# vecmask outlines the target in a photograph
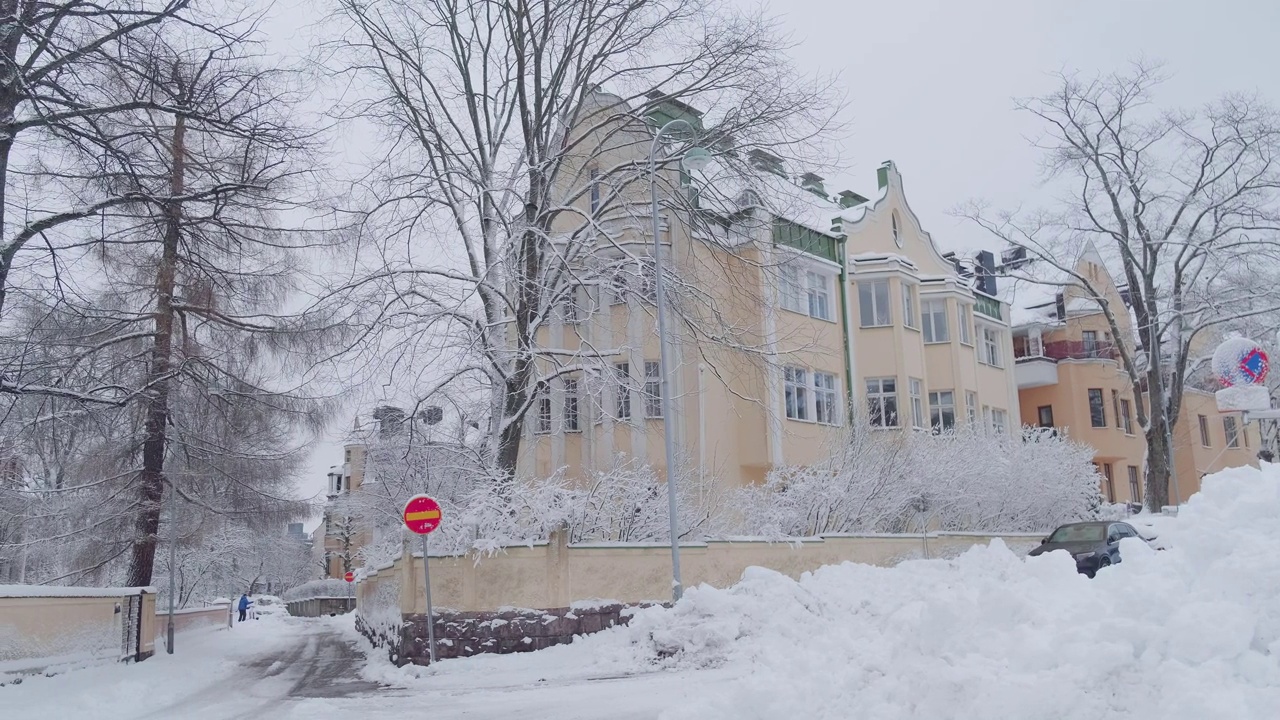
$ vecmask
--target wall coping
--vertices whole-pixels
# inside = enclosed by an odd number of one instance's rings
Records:
[[[107,588],[55,586],[33,585],[8,585],[0,584],[0,598],[50,598],[54,597],[81,598],[121,597],[158,593],[154,586],[137,587]]]
[[[174,610],[174,614],[177,615],[203,613],[214,613],[212,612],[224,613],[228,612],[231,606],[227,604],[213,605],[196,608],[182,608]],[[160,618],[168,615],[167,607],[163,609],[157,606],[156,615]]]

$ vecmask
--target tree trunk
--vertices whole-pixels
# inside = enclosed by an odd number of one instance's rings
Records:
[[[129,586],[149,586],[152,579],[165,480],[164,463],[167,446],[168,403],[174,319],[173,299],[176,280],[177,252],[181,230],[182,210],[180,201],[170,201],[164,208],[166,224],[162,250],[156,278],[155,333],[149,368],[139,505],[129,572]],[[173,130],[172,147],[171,196],[177,197],[182,194],[184,186],[184,158],[185,118],[178,116]]]
[[[1147,510],[1158,513],[1166,505],[1170,504],[1169,484],[1172,471],[1171,434],[1167,413],[1161,401],[1152,402],[1149,428],[1145,434],[1147,445],[1147,472],[1145,486],[1145,498]]]

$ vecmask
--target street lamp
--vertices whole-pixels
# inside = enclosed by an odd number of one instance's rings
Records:
[[[682,595],[678,530],[677,501],[675,483],[675,455],[674,416],[671,408],[673,387],[672,376],[674,366],[666,324],[666,300],[657,189],[657,155],[660,141],[665,133],[678,125],[684,125],[692,132],[697,131],[687,120],[675,119],[663,125],[657,132],[651,145],[649,165],[655,284],[662,379],[660,385],[664,432],[664,446],[666,462],[666,479],[669,507],[670,539],[672,558],[672,581],[673,601],[679,601]],[[699,147],[692,147],[686,151],[681,159],[682,169],[697,171],[706,167],[712,158],[708,151]]]

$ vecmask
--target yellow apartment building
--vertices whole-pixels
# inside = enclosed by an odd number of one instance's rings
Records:
[[[992,256],[974,263],[943,255],[907,205],[900,174],[891,162],[881,166],[874,201],[848,190],[831,196],[818,175],[790,175],[779,159],[754,151],[749,160],[759,172],[749,183],[663,171],[661,187],[696,194],[701,203],[691,210],[663,203],[661,231],[679,319],[671,323],[676,357],[673,418],[662,418],[660,351],[655,321],[647,184],[597,190],[578,200],[583,215],[594,214],[597,195],[631,192],[621,206],[635,211],[600,220],[601,236],[577,276],[591,279],[572,289],[538,336],[543,382],[526,423],[519,461],[520,473],[544,476],[562,469],[571,477],[611,467],[624,455],[664,472],[663,422],[675,422],[679,462],[686,468],[715,477],[729,487],[761,482],[774,467],[811,463],[828,455],[843,436],[850,412],[866,413],[874,427],[887,431],[981,424],[997,432],[1015,432],[1020,426],[1008,307],[997,297]],[[638,153],[648,153],[650,129],[612,133],[606,150],[593,156],[581,173],[595,178],[599,167],[638,161]],[[697,111],[681,105],[669,111],[698,123]]]
[[[1029,424],[1054,428],[1074,440],[1095,448],[1095,463],[1103,477],[1103,496],[1112,503],[1139,503],[1143,501],[1146,443],[1137,420],[1132,386],[1120,363],[1110,326],[1097,299],[1069,279],[1066,274],[1033,273],[1044,284],[1006,280],[1005,297],[1012,310],[1016,380],[1023,419]],[[1192,388],[1184,393],[1182,410],[1174,431],[1175,476],[1171,482],[1170,501],[1182,502],[1199,490],[1201,476],[1227,467],[1255,463],[1259,439],[1256,426],[1245,427],[1239,413],[1219,414],[1213,392]],[[1089,246],[1076,261],[1075,272],[1089,280],[1108,307],[1122,309],[1115,313],[1117,327],[1133,344],[1134,330],[1124,298],[1095,247]],[[1030,261],[1024,249],[1014,248],[1003,252],[1001,272],[1014,272]]]

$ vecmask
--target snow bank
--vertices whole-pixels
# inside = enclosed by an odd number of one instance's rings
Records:
[[[353,593],[353,585],[341,579],[327,578],[308,582],[285,591],[282,598],[285,603],[321,598],[345,598]]]
[[[1124,562],[1091,581],[1078,574],[1066,553],[1020,559],[998,540],[951,560],[913,560],[890,569],[851,564],[823,568],[796,581],[766,569],[750,568],[740,583],[729,589],[692,588],[674,609],[653,608],[637,613],[630,626],[589,638],[562,650],[605,660],[630,652],[637,664],[668,669],[733,668],[743,677],[736,685],[665,713],[666,720],[771,717],[912,719],[1137,718],[1273,718],[1280,699],[1280,468],[1237,468],[1207,478],[1175,522],[1162,523],[1161,534],[1169,549],[1158,553],[1134,538],[1123,541]]]

